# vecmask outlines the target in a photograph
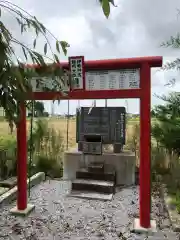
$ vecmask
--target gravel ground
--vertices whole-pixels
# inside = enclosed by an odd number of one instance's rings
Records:
[[[70,182],[52,181],[47,181],[33,188],[31,192],[31,203],[35,204],[36,210],[27,217],[23,219],[19,217],[14,217],[9,214],[9,210],[14,205],[3,207],[0,214],[0,239],[7,240],[5,239],[51,240],[69,239],[76,240],[86,240],[90,239],[95,240],[99,240],[106,239],[111,240],[120,239],[139,240],[148,239],[155,240],[170,239],[168,240],[180,239],[180,237],[170,229],[170,223],[164,210],[162,202],[156,194],[152,206],[152,217],[157,220],[157,223],[159,228],[158,232],[151,236],[137,235],[135,233],[131,233],[132,227],[133,219],[138,216],[138,188],[136,187],[121,189],[117,189],[117,192],[111,202],[106,202],[94,200],[87,200],[69,197],[64,196],[69,192],[70,186]]]

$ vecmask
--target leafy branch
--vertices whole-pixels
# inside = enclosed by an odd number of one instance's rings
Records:
[[[99,0],[100,3],[102,7],[104,14],[106,17],[107,19],[109,17],[110,13],[110,4],[111,4],[115,7],[117,7],[114,2],[114,0]]]
[[[168,48],[170,47],[176,49],[180,48],[180,33],[178,33],[174,36],[171,36],[169,40],[164,42],[161,42],[163,43],[159,46]],[[175,60],[169,63],[167,63],[160,69],[165,70],[169,70],[173,69],[180,70],[180,58],[176,58]],[[175,83],[175,79],[171,79],[169,84],[166,85],[173,85]],[[180,13],[180,10],[178,9],[177,8],[178,15],[177,13],[177,17],[179,17]]]
[[[15,4],[8,1],[0,1],[0,52],[1,56],[0,61],[0,106],[4,108],[6,117],[12,127],[12,123],[17,123],[19,120],[19,103],[25,99],[27,92],[32,92],[31,79],[34,75],[40,78],[45,75],[51,78],[53,82],[54,89],[49,89],[53,91],[63,91],[63,86],[66,85],[69,78],[69,73],[60,68],[59,63],[60,63],[59,56],[62,51],[66,56],[69,45],[66,41],[59,41],[37,18],[31,15],[26,11]],[[35,33],[35,37],[33,40],[33,48],[31,48],[19,40],[15,38],[8,27],[3,23],[2,16],[4,12],[11,15],[17,22],[19,26],[21,34],[22,34],[31,30]],[[19,45],[25,58],[26,62],[29,61],[40,66],[38,68],[27,68],[24,63],[19,60],[14,46]],[[44,55],[40,54],[36,49],[37,38],[42,35],[45,39],[44,50]],[[56,52],[53,52],[51,44],[49,40],[48,35],[52,37],[55,42],[55,46]],[[48,51],[52,56],[52,58],[47,55]],[[48,60],[48,63],[45,61]]]
[[[44,53],[46,56],[49,47],[50,50],[52,55],[53,55],[53,59],[52,60],[59,63],[59,60],[57,54],[55,54],[52,50],[52,49],[51,45],[47,36],[47,34],[50,34],[53,39],[55,40],[56,44],[56,49],[59,54],[60,52],[60,47],[61,47],[64,54],[66,55],[67,53],[67,49],[69,46],[68,42],[63,41],[59,41],[42,23],[38,21],[38,19],[34,16],[33,16],[26,11],[14,4],[8,1],[0,1],[0,9],[4,8],[5,9],[16,14],[16,19],[20,27],[21,33],[22,34],[27,31],[31,29],[35,30],[36,37],[33,41],[33,46],[35,50],[36,46],[37,36],[41,35],[45,38],[46,42],[44,46]],[[30,56],[33,63],[38,63],[42,64],[42,59],[37,58],[37,52],[31,50],[23,45],[22,47],[28,52]],[[28,56],[24,54],[25,58]],[[32,55],[33,56],[35,57],[33,59]],[[29,53],[31,52],[32,54]]]
[[[175,36],[171,36],[169,40],[165,42],[162,42],[161,47],[166,47],[179,48],[180,46],[180,34],[179,33]]]

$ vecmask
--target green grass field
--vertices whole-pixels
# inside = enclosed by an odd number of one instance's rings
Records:
[[[67,120],[66,118],[62,118],[54,117],[52,118],[44,118],[48,121],[49,127],[55,128],[54,129],[57,131],[61,131],[61,132],[64,137],[64,140],[66,144],[67,134]],[[15,126],[12,135],[8,124],[5,120],[1,119],[0,123],[0,127],[1,139],[11,139],[16,137],[16,129]],[[68,142],[69,146],[72,147],[76,145],[76,141],[75,143],[76,137],[76,120],[75,118],[69,120],[68,137],[69,141]],[[139,122],[139,119],[133,119],[128,121],[126,133],[129,137],[132,133],[133,125]],[[27,119],[27,132],[30,126],[30,121],[31,120]]]

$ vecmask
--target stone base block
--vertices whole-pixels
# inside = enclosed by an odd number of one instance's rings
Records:
[[[85,155],[85,157],[82,153],[75,149],[70,151],[65,152],[63,166],[63,179],[74,180],[76,179],[76,172],[80,170],[80,168],[87,168],[91,163],[100,162],[104,164],[104,170],[107,171],[111,171],[109,172],[115,171],[116,173],[116,185],[119,185],[130,186],[135,184],[135,164],[136,162],[135,153],[128,151],[124,151],[120,153],[105,152],[101,155]]]
[[[24,217],[31,213],[35,208],[35,206],[31,204],[28,204],[26,209],[22,210],[19,210],[18,211],[17,206],[11,209],[10,212],[12,214],[16,216],[20,216]]]
[[[156,226],[156,222],[155,220],[151,220],[150,223],[151,227],[150,225],[150,228],[143,228],[140,224],[140,219],[134,219],[134,221],[133,232],[138,233],[152,233],[157,231]]]

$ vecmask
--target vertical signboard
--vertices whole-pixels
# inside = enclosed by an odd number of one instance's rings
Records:
[[[77,90],[84,89],[85,87],[85,71],[84,67],[85,67],[84,61],[84,57],[82,56],[78,56],[76,57],[69,57],[69,68],[71,76],[71,81],[70,86],[71,84],[71,90]]]

